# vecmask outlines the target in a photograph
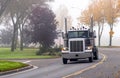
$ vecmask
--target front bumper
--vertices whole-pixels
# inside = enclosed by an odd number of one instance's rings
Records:
[[[71,59],[82,59],[92,57],[93,53],[91,52],[85,52],[81,53],[62,53],[62,58]]]

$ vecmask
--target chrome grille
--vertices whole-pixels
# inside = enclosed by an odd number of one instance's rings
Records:
[[[79,52],[83,51],[83,41],[70,41],[70,52]]]

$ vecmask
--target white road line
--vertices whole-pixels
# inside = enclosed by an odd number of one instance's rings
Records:
[[[93,65],[89,67],[79,71],[66,76],[62,77],[63,78],[69,78],[73,76],[79,75],[84,72],[94,68],[103,63],[107,58],[107,56],[102,53],[100,53],[103,57],[101,61],[96,64]]]
[[[22,63],[28,63],[32,61],[29,60]]]

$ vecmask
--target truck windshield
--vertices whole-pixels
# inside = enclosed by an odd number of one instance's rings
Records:
[[[68,34],[68,38],[87,38],[88,36],[88,31],[69,31]]]

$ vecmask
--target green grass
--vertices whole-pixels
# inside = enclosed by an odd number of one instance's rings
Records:
[[[16,62],[6,61],[0,60],[0,72],[2,72],[16,69],[28,66],[27,64],[19,63],[21,62]]]
[[[21,51],[18,49],[13,52],[10,51],[10,48],[0,48],[0,59],[32,59],[39,58],[43,59],[48,58],[53,58],[56,56],[52,56],[46,55],[44,56],[36,55],[36,51],[39,49],[25,49],[22,51]]]

